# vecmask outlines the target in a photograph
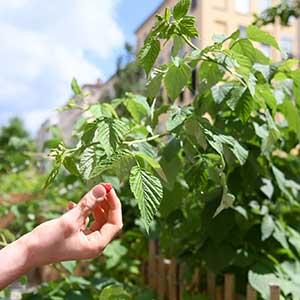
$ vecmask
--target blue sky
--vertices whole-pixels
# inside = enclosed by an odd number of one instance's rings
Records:
[[[80,84],[95,82],[97,78],[107,79],[114,73],[116,65],[116,58],[122,53],[125,40],[135,45],[134,31],[153,10],[160,4],[161,0],[56,0],[47,1],[33,0],[0,0],[0,125],[6,123],[10,117],[17,115],[23,118],[28,129],[34,134],[36,130],[45,119],[52,114],[54,110],[65,102],[70,94],[69,84],[73,76],[77,78]]]

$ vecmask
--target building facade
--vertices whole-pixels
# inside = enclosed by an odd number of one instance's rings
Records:
[[[230,34],[239,28],[241,33],[241,37],[246,36],[246,27],[252,23],[254,19],[253,14],[256,13],[258,14],[267,8],[279,2],[272,0],[192,0],[190,14],[195,16],[196,18],[199,37],[192,42],[199,48],[203,48],[213,43],[212,36],[215,34]],[[273,35],[279,43],[281,47],[286,49],[289,54],[295,57],[300,57],[300,21],[295,19],[290,21],[290,27],[282,27],[278,22],[274,25],[267,25],[262,29]],[[155,14],[163,14],[166,7],[173,7],[177,2],[177,0],[164,0],[160,6],[138,27],[135,33],[137,41],[137,51],[141,48],[144,41],[156,20]],[[266,44],[259,44],[257,45],[266,56],[270,57],[275,61],[280,60],[281,56],[280,52]],[[157,61],[160,65],[170,60],[171,44],[170,42],[163,49]],[[181,97],[190,99],[190,91],[185,91]],[[168,98],[164,90],[164,99]],[[182,50],[187,52],[187,49]]]

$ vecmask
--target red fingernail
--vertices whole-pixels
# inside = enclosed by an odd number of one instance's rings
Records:
[[[101,184],[105,189],[107,194],[108,193],[111,191],[112,187],[113,186],[109,183],[101,183]]]

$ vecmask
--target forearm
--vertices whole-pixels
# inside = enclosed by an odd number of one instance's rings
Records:
[[[0,251],[0,290],[6,287],[11,283],[31,269],[33,266],[30,261],[32,260],[29,258],[34,256],[34,253],[31,253],[30,248],[30,233],[23,236],[14,242],[10,244],[4,248]]]

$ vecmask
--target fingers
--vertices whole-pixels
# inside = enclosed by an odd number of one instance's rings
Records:
[[[88,216],[85,220],[84,224],[82,224],[81,228],[82,230],[86,229],[86,228],[88,225],[89,221],[89,217]],[[73,209],[73,208],[77,206],[74,202],[70,201],[68,203],[68,209],[69,211]]]
[[[106,192],[104,186],[103,188],[100,184],[98,185],[97,185],[82,198],[74,209],[72,209],[73,215],[76,218],[80,220],[85,220],[96,208],[105,198],[106,196]]]
[[[122,228],[123,225],[122,220],[122,214],[121,203],[114,190],[113,188],[107,195],[107,202],[109,206],[108,216],[107,218],[107,222]]]
[[[103,201],[100,206],[102,210],[101,214],[98,210],[95,213],[95,223],[94,228],[97,230],[90,232],[87,236],[92,249],[95,253],[100,254],[105,247],[121,230],[123,226],[122,220],[122,216],[121,203],[114,190],[112,189],[107,195],[106,200]],[[103,224],[101,222],[101,218],[105,217],[105,213],[107,218],[106,222]],[[97,225],[101,224],[100,228],[98,226]]]

